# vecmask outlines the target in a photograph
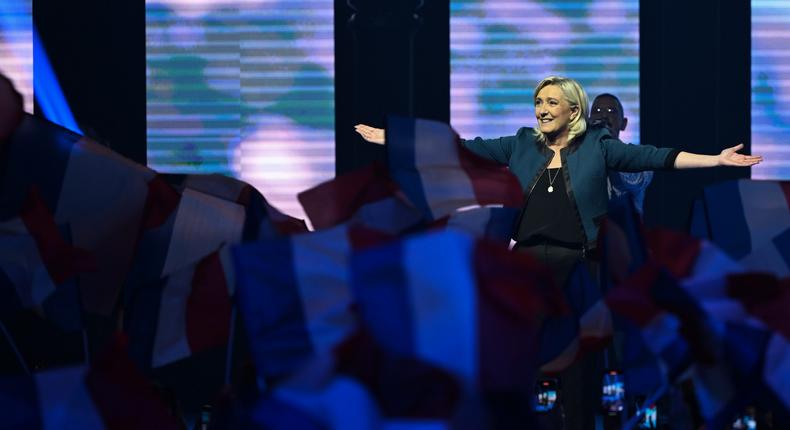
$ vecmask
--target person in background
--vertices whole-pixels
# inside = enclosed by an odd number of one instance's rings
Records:
[[[2,144],[13,132],[22,120],[23,116],[23,98],[9,78],[0,73],[0,149],[2,149]]]
[[[645,192],[653,177],[653,171],[629,172],[608,171],[608,190],[610,199],[626,196],[633,204],[638,213],[642,216]],[[600,127],[606,128],[613,138],[619,139],[621,132],[626,130],[628,119],[624,114],[624,108],[618,97],[609,93],[602,93],[595,97],[592,103],[590,114],[590,124],[591,128]],[[612,342],[603,353],[607,355],[606,361],[610,368],[618,369],[622,367],[622,360],[625,335],[615,327]],[[604,429],[618,429],[621,423],[619,415],[613,417],[604,415]],[[634,396],[626,386],[626,395],[630,398]]]
[[[646,190],[653,178],[653,171],[629,172],[620,172],[610,171],[608,175],[609,183],[608,189],[610,198],[615,198],[624,195],[628,196],[639,213],[643,215],[643,204]],[[593,101],[590,114],[590,127],[605,127],[615,139],[619,139],[620,132],[626,130],[628,119],[624,114],[624,110],[621,102],[615,95],[604,93],[597,96]]]
[[[0,178],[2,178],[6,169],[8,155],[7,154],[6,142],[10,137],[22,121],[24,117],[23,99],[22,95],[18,92],[10,79],[0,73]]]

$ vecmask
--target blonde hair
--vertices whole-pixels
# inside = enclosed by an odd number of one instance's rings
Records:
[[[568,144],[572,143],[573,139],[585,133],[587,127],[586,120],[589,111],[588,104],[588,97],[582,86],[574,79],[556,76],[551,76],[544,79],[536,86],[533,96],[533,102],[537,97],[538,93],[546,86],[554,85],[560,88],[564,97],[572,107],[577,107],[579,110],[579,114],[569,122],[568,127],[569,131],[568,136]],[[548,137],[538,128],[534,128],[534,134],[537,141],[541,143],[547,143]]]

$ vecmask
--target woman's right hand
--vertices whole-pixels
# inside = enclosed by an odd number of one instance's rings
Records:
[[[362,138],[369,142],[381,145],[385,145],[385,130],[373,127],[363,124],[356,124],[355,127],[355,131],[360,134]]]

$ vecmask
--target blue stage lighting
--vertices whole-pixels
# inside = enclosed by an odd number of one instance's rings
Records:
[[[79,128],[64,96],[40,38],[35,27],[33,33],[34,77],[34,92],[39,106],[42,110],[45,117],[51,121],[79,134],[84,134]]]

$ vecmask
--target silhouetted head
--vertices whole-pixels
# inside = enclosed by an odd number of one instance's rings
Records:
[[[12,134],[23,118],[23,99],[21,95],[16,89],[11,81],[5,76],[0,73],[0,142],[4,141]]]
[[[621,131],[626,129],[628,119],[624,115],[623,107],[619,99],[611,94],[605,93],[597,96],[593,102],[590,115],[590,123],[600,123],[608,129],[614,138],[618,138]]]

